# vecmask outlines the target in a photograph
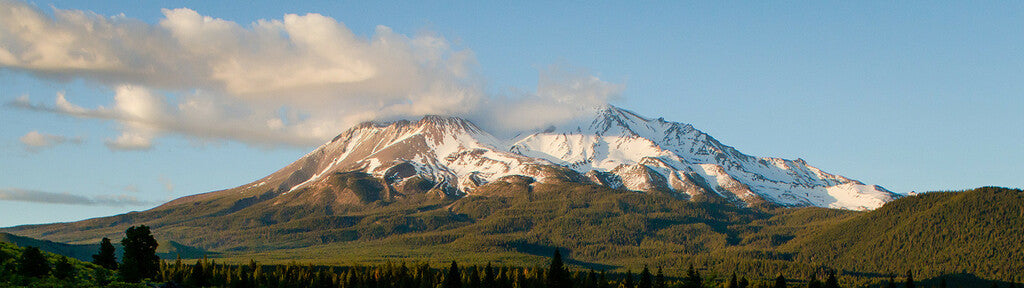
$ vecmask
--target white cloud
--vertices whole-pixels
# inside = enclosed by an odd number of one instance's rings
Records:
[[[40,203],[76,205],[121,207],[126,206],[136,206],[153,205],[158,203],[151,201],[143,201],[133,196],[127,195],[103,195],[92,197],[83,196],[67,193],[57,193],[33,190],[13,188],[0,188],[0,201],[14,201]]]
[[[64,143],[77,144],[81,144],[84,140],[80,137],[72,137],[70,138],[65,136],[41,133],[37,131],[31,131],[23,136],[19,139],[22,144],[25,145],[25,149],[31,152],[37,152],[40,150]]]
[[[552,66],[540,72],[537,93],[522,93],[518,95],[501,98],[492,98],[479,110],[487,115],[477,115],[472,117],[480,122],[484,126],[499,134],[503,133],[508,134],[534,129],[540,129],[550,126],[558,126],[576,118],[590,109],[605,105],[621,95],[624,85],[610,83],[580,71],[560,66]]]
[[[19,108],[83,117],[118,121],[121,134],[105,143],[114,150],[145,150],[153,146],[157,137],[168,134],[177,134],[205,141],[234,140],[261,146],[285,145],[308,146],[320,144],[360,121],[412,118],[428,114],[461,116],[505,129],[522,129],[563,120],[579,105],[601,102],[620,92],[622,87],[587,76],[544,71],[537,93],[507,97],[486,96],[472,50],[454,48],[445,38],[429,33],[406,36],[381,25],[368,37],[356,35],[341,22],[319,14],[288,14],[279,19],[264,19],[245,25],[204,15],[186,8],[162,10],[164,17],[155,25],[120,15],[109,17],[85,11],[55,9],[52,17],[24,2],[0,0],[0,68],[25,72],[47,79],[80,79],[106,84],[113,92],[113,104],[91,108],[76,106],[60,93],[52,106],[32,103],[25,97],[7,104]],[[529,121],[511,121],[518,117]]]

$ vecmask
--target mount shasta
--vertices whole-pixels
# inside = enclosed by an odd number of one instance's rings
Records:
[[[886,189],[822,171],[800,159],[794,160],[746,155],[687,124],[647,118],[614,106],[593,108],[568,124],[506,139],[496,137],[467,120],[443,116],[426,116],[418,121],[367,122],[352,128],[279,171],[236,189],[269,191],[279,204],[286,204],[287,194],[299,190],[325,191],[337,188],[335,174],[364,173],[382,181],[373,184],[384,190],[380,195],[369,195],[344,191],[332,200],[338,204],[361,202],[383,197],[402,197],[402,191],[414,188],[447,197],[473,195],[478,187],[497,182],[573,182],[599,184],[612,188],[652,193],[666,193],[677,198],[701,201],[723,201],[745,206],[768,204],[787,206],[812,206],[854,210],[872,210],[900,196]],[[213,196],[202,194],[179,199],[172,203]]]

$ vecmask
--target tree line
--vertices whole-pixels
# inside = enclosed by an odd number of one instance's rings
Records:
[[[749,279],[734,272],[726,279],[702,276],[701,270],[690,265],[685,274],[678,277],[666,277],[659,266],[654,271],[645,266],[640,272],[610,273],[604,271],[568,269],[559,250],[555,248],[548,267],[530,267],[496,266],[491,264],[466,266],[452,260],[446,267],[432,267],[426,262],[408,264],[389,262],[374,266],[323,266],[290,264],[286,265],[263,265],[251,260],[247,265],[221,264],[205,258],[186,265],[180,258],[173,261],[162,261],[156,254],[157,243],[148,226],[128,227],[121,242],[124,252],[119,262],[111,239],[103,238],[91,264],[55,255],[48,257],[36,247],[26,247],[17,255],[7,249],[0,249],[0,282],[22,286],[86,287],[248,287],[287,288],[293,287],[384,288],[671,288],[695,288],[714,287],[737,288],[836,288],[841,287],[834,270],[822,275],[813,273],[806,279],[787,279],[782,273],[773,279]],[[918,288],[911,271],[907,271],[901,282],[893,275],[879,287],[895,287]],[[947,282],[943,279],[935,286],[945,288]],[[1005,287],[1015,288],[1017,284],[1009,283]]]

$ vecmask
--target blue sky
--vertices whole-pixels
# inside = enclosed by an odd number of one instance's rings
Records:
[[[787,2],[788,3],[682,2],[584,4],[584,3],[403,3],[370,1],[289,3],[288,8],[272,2],[0,1],[0,9],[33,7],[43,17],[0,20],[0,48],[23,53],[5,61],[0,54],[0,226],[76,220],[142,210],[177,197],[247,184],[299,158],[353,121],[413,117],[423,113],[447,113],[475,118],[498,103],[492,99],[546,98],[538,80],[557,84],[586,79],[588,96],[572,100],[606,101],[650,117],[688,123],[749,155],[802,158],[821,169],[906,194],[909,191],[955,190],[986,186],[1024,187],[1024,4],[955,2]],[[305,50],[249,49],[277,38],[252,32],[259,26],[286,36],[291,41],[314,35],[315,47]],[[124,35],[105,38],[79,28],[83,23],[113,23]],[[46,35],[14,34],[32,18],[55,24]],[[239,71],[258,75],[262,70],[300,76],[289,81],[237,76]],[[226,30],[190,30],[186,19],[225,24]],[[80,51],[47,42],[66,31]],[[143,43],[192,38],[178,50]],[[83,64],[57,57],[77,52],[94,56]],[[242,69],[218,66],[224,58],[249,60]],[[106,56],[131,67],[125,72],[102,65]],[[337,70],[339,77],[316,82],[311,75]],[[71,106],[55,104],[59,92]],[[374,85],[351,84],[370,77]],[[343,49],[319,54],[314,48]],[[313,12],[329,18],[308,17]]]

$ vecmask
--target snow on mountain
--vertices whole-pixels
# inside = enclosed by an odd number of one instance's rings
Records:
[[[285,168],[258,182],[279,182],[279,191],[283,194],[299,189],[321,185],[330,185],[323,176],[338,172],[363,172],[385,180],[390,184],[400,185],[411,178],[426,180],[445,193],[455,195],[472,191],[476,186],[495,181],[501,177],[509,175],[525,175],[543,182],[547,176],[545,167],[553,165],[546,160],[527,157],[506,151],[502,142],[468,121],[459,118],[438,116],[427,116],[415,122],[403,120],[391,123],[378,123],[368,122],[352,128]]]
[[[427,180],[438,191],[454,196],[473,193],[475,188],[511,175],[524,175],[540,182],[564,178],[565,173],[579,173],[578,179],[614,188],[648,192],[659,191],[694,200],[719,199],[745,205],[769,202],[787,206],[813,206],[860,210],[874,209],[899,196],[878,186],[871,186],[840,176],[826,173],[798,159],[761,158],[745,155],[686,124],[646,118],[613,106],[605,106],[568,124],[513,139],[498,139],[470,122],[460,118],[439,116],[427,116],[418,121],[398,121],[390,123],[365,123],[346,131],[289,166],[255,182],[277,185],[277,193],[286,194],[297,189],[322,187],[332,184],[324,176],[339,172],[365,172],[396,186],[413,179]]]
[[[596,109],[589,121],[577,121],[571,124],[522,137],[513,144],[511,151],[528,156],[543,159],[585,173],[592,170],[607,172],[620,179],[627,189],[643,191],[662,190],[682,193],[692,197],[720,197],[749,204],[765,201],[788,206],[814,206],[869,211],[899,196],[878,186],[869,186],[854,180],[824,172],[800,159],[792,160],[749,156],[719,142],[712,137],[686,124],[642,117],[630,111],[611,106]]]

